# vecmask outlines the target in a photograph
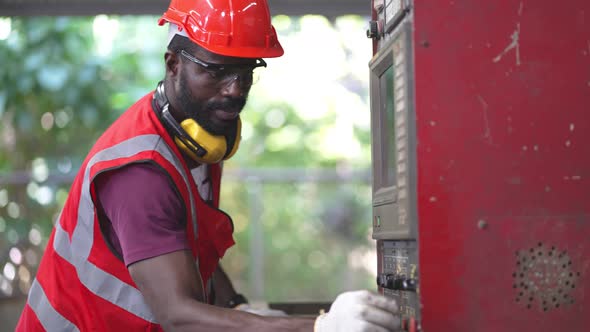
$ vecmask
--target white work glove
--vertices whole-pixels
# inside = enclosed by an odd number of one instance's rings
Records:
[[[247,303],[243,303],[235,307],[234,309],[262,316],[284,317],[289,316],[283,311],[279,310],[271,309],[267,307],[259,306],[253,306]]]
[[[341,293],[332,304],[329,312],[318,317],[314,326],[314,332],[338,332],[342,331],[351,332],[375,332],[398,331],[401,325],[400,318],[398,314],[398,306],[394,300],[372,292],[364,290]]]

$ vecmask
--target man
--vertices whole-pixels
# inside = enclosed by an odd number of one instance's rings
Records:
[[[348,292],[338,296],[329,312],[316,318],[263,316],[236,309],[245,303],[245,298],[237,293],[218,263],[227,249],[233,245],[233,225],[229,216],[218,209],[221,170],[220,163],[235,154],[240,140],[240,112],[245,104],[253,79],[253,70],[266,64],[262,58],[282,56],[283,51],[270,20],[269,10],[265,0],[172,0],[169,8],[158,23],[170,23],[170,41],[164,57],[166,70],[165,79],[150,93],[133,105],[101,136],[84,161],[52,233],[18,325],[17,331],[294,331],[388,331],[399,327],[396,302],[368,291]]]

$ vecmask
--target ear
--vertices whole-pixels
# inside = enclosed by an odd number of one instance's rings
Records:
[[[176,53],[169,50],[168,49],[164,55],[164,56],[166,71],[166,76],[167,78],[171,78],[177,76],[179,72],[180,60],[177,54]]]

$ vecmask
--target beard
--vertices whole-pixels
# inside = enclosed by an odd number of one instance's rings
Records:
[[[211,113],[215,110],[240,110],[246,105],[246,97],[236,98],[227,97],[219,101],[207,101],[209,102],[200,101],[194,96],[188,88],[187,80],[184,70],[180,74],[180,90],[179,99],[181,110],[185,115],[193,119],[204,129],[211,134],[225,136],[228,142],[233,142],[237,133],[237,126],[238,120],[228,121],[221,124],[213,122]]]

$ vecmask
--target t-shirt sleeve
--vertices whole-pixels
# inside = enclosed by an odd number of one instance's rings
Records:
[[[124,263],[128,266],[138,261],[181,250],[190,250],[186,234],[185,211],[183,203],[171,181],[165,172],[157,166],[149,163],[139,163],[130,165],[99,175],[95,181],[96,194],[103,212],[110,222],[112,229],[120,248]]]

